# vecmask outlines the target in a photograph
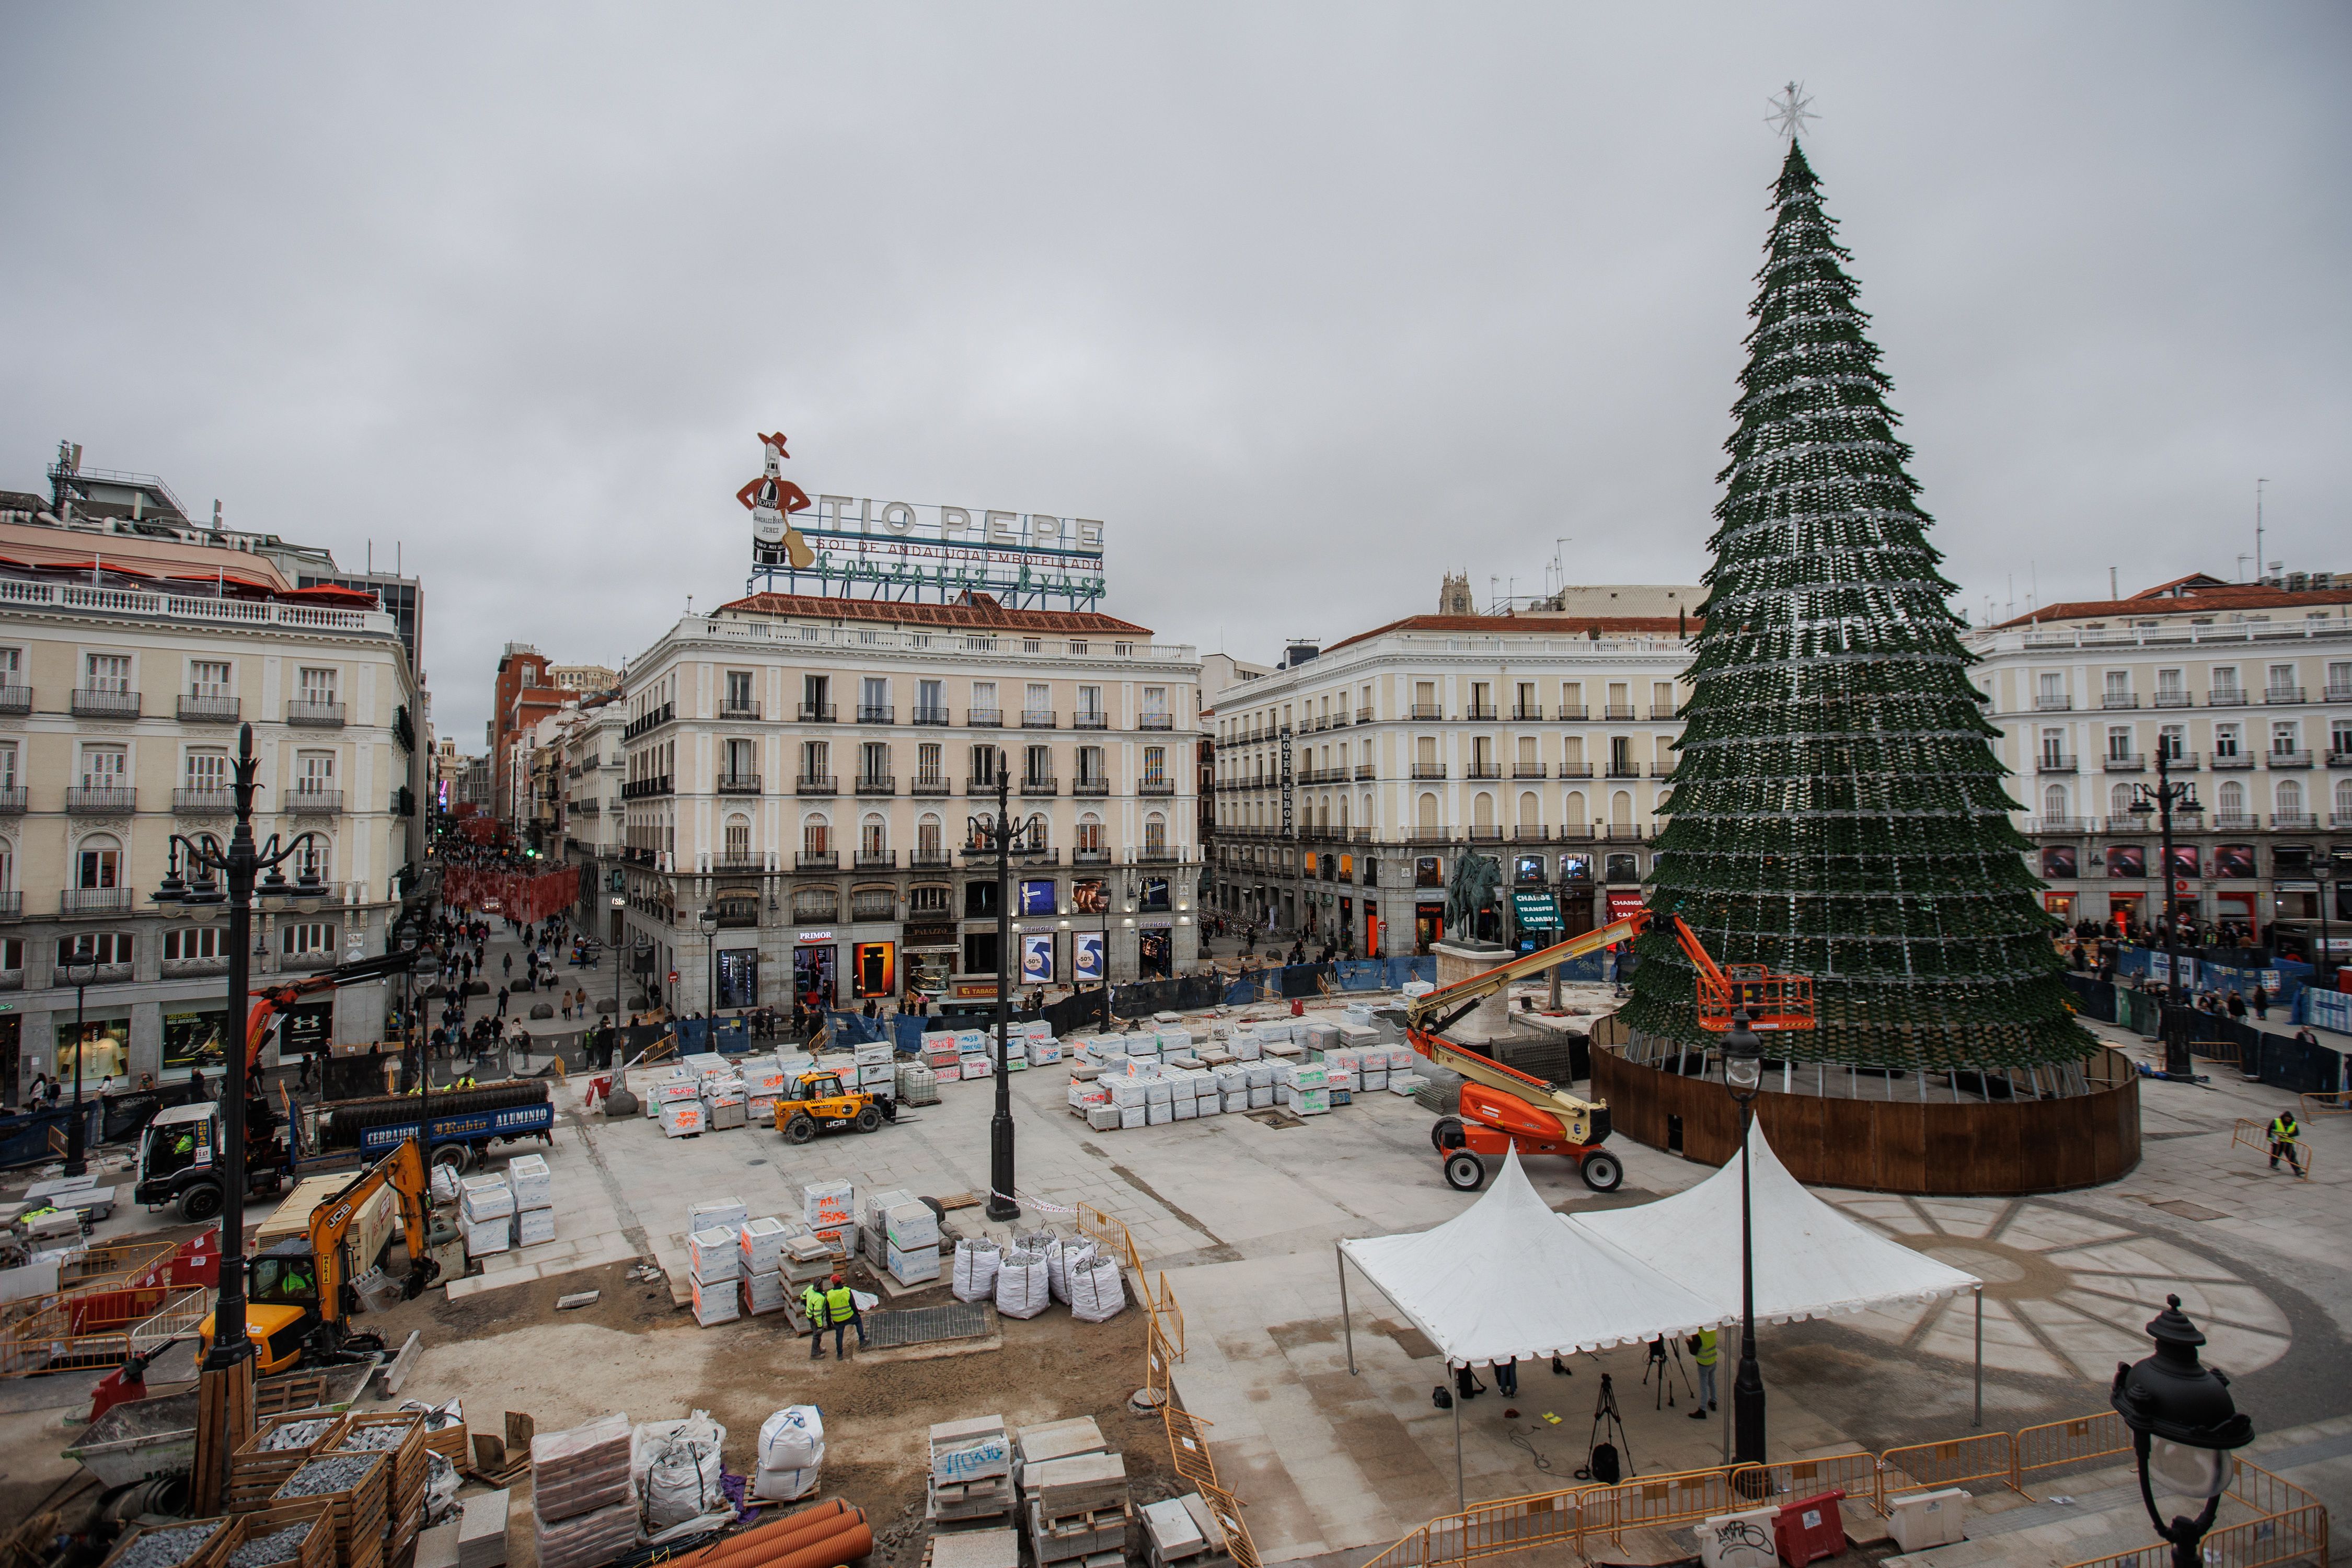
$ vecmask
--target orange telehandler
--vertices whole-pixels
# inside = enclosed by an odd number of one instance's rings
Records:
[[[1577,1161],[1584,1183],[1597,1192],[1614,1191],[1623,1179],[1622,1163],[1601,1147],[1611,1130],[1606,1104],[1583,1099],[1444,1037],[1444,1031],[1482,1001],[1516,981],[1639,935],[1654,917],[1646,908],[1595,930],[1407,1002],[1407,1040],[1417,1053],[1463,1077],[1458,1115],[1440,1118],[1431,1131],[1449,1186],[1475,1192],[1486,1181],[1486,1163],[1515,1148],[1523,1155],[1559,1152]],[[1702,1028],[1721,1033],[1744,1010],[1750,1027],[1760,1033],[1811,1029],[1815,1022],[1811,981],[1753,965],[1718,966],[1679,915],[1673,917],[1676,940],[1696,973],[1696,1019]]]

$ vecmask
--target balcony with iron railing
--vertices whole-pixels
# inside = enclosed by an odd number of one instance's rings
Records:
[[[761,775],[758,773],[721,773],[714,781],[715,793],[721,795],[758,795],[761,791]]]
[[[1649,710],[1650,718],[1654,721],[1672,721],[1677,716],[1678,705],[1672,703],[1662,704],[1653,703]]]
[[[1589,721],[1591,710],[1589,704],[1561,704],[1554,714],[1557,721],[1564,722]]]
[[[109,689],[76,689],[71,695],[71,711],[74,717],[110,719],[136,719],[142,715],[142,695],[137,692]]]
[[[2327,755],[2326,765],[2332,769],[2352,767],[2352,748],[2332,749]]]
[[[2250,770],[2256,766],[2256,757],[2252,752],[2217,752],[2208,758],[2207,766],[2215,771],[2236,771]]]
[[[2352,703],[2352,685],[2331,683],[2325,688],[2325,701],[2331,703]]]
[[[1562,825],[1557,830],[1555,836],[1561,842],[1591,842],[1598,837],[1592,826],[1580,825]]]
[[[1447,764],[1441,763],[1417,763],[1410,764],[1410,777],[1413,780],[1441,780],[1446,778],[1448,773]]]
[[[2147,758],[2145,753],[2110,752],[2102,758],[2102,770],[2107,773],[2146,772]]]
[[[0,714],[23,715],[31,712],[33,693],[30,686],[12,683],[0,683]]]
[[[340,815],[343,808],[343,792],[340,790],[299,788],[283,797],[283,809],[295,815],[312,816]]]
[[[1024,774],[1020,782],[1019,793],[1024,796],[1051,796],[1058,794],[1057,779],[1050,775]]]
[[[1167,864],[1181,862],[1182,852],[1181,847],[1146,844],[1136,850],[1136,860],[1141,864]]]
[[[241,703],[237,697],[183,692],[177,699],[177,716],[181,721],[190,722],[235,722],[240,718]]]
[[[953,794],[951,781],[944,775],[934,773],[919,773],[910,782],[910,794],[919,796],[925,795],[942,796]]]
[[[1106,776],[1079,776],[1073,783],[1072,791],[1073,796],[1107,796],[1109,792],[1109,782]]]
[[[2161,752],[2154,761],[2160,760],[2167,770],[2176,773],[2196,772],[2200,764],[2200,753],[2184,751]]]
[[[916,725],[944,727],[950,723],[950,711],[948,708],[919,705],[910,710],[910,722]]]
[[[2036,771],[2041,773],[2075,773],[2078,770],[2078,760],[2074,754],[2053,752],[2043,752],[2036,758]]]
[[[2072,710],[2073,706],[2071,696],[2066,695],[2040,694],[2035,697],[2033,704],[2034,710],[2046,712]]]
[[[2309,750],[2296,749],[2274,749],[2264,754],[2266,766],[2273,770],[2304,770],[2313,767],[2313,754]]]
[[[801,722],[835,722],[836,715],[836,706],[831,703],[813,703],[804,701],[797,705],[797,720]]]
[[[806,796],[831,796],[838,795],[837,775],[824,773],[823,774],[801,774],[796,776],[795,795]]]
[[[1607,840],[1640,842],[1649,837],[1650,829],[1646,826],[1631,824],[1611,824],[1606,826],[1604,837]]]
[[[1003,710],[995,708],[975,708],[967,710],[966,727],[998,728],[1003,725]]]
[[[965,778],[963,795],[973,797],[993,795],[998,786],[996,774],[983,775],[970,775]]]
[[[1404,832],[1403,841],[1417,844],[1444,843],[1453,842],[1454,836],[1451,829],[1444,826],[1417,826]]]
[[[1465,706],[1464,716],[1465,721],[1495,721],[1498,717],[1498,710],[1493,704],[1474,703]]]
[[[1542,721],[1544,715],[1542,704],[1514,703],[1511,715],[1514,721]]]
[[[2153,696],[2153,706],[2158,709],[2176,709],[2194,706],[2193,694],[2183,690],[2160,690]]]
[[[1073,714],[1071,729],[1081,731],[1106,731],[1108,726],[1108,715],[1102,711],[1082,710]]]
[[[22,815],[27,808],[27,787],[21,785],[0,786],[0,815]]]
[[[2224,813],[2216,815],[2213,825],[2217,832],[2239,832],[2252,831],[2260,827],[2260,818],[2256,815],[2245,813]]]
[[[345,709],[343,703],[331,701],[289,700],[284,721],[290,726],[318,728],[340,728],[345,724]]]
[[[101,889],[67,889],[60,892],[60,913],[67,915],[112,914],[131,912],[137,907],[133,889],[120,887]]]
[[[1604,706],[1603,716],[1607,721],[1631,721],[1640,717],[1640,710],[1632,704],[1609,703]]]
[[[1355,710],[1355,722],[1359,724],[1371,723],[1374,719],[1374,709],[1370,706],[1361,706]]]
[[[1500,842],[1504,837],[1504,829],[1497,826],[1486,826],[1473,825],[1467,830],[1467,838],[1472,843],[1491,842]]]
[[[803,850],[796,853],[795,868],[802,871],[833,871],[838,868],[838,852],[832,850]]]
[[[122,815],[136,811],[136,787],[83,785],[68,787],[66,792],[66,807],[68,812],[99,815]]]
[[[889,724],[895,722],[895,704],[869,704],[861,702],[857,707],[857,721],[862,724]]]
[[[918,847],[909,853],[909,868],[919,869],[949,868],[952,863],[950,851],[941,847]]]
[[[886,848],[860,848],[855,854],[855,867],[858,869],[889,869],[895,868],[897,860],[896,852]]]
[[[2098,824],[2095,818],[2068,816],[2039,816],[2028,818],[2025,830],[2030,834],[2081,836],[2096,830]]]
[[[666,774],[623,782],[620,794],[625,800],[665,796],[672,794],[672,775]]]
[[[1052,710],[1024,710],[1020,727],[1035,730],[1050,730],[1057,727],[1057,713]]]
[[[1172,730],[1172,717],[1164,713],[1145,713],[1137,721],[1137,729],[1145,731],[1166,731]]]
[[[2309,812],[2280,812],[2273,814],[2273,829],[2280,831],[2311,831],[2317,826],[2315,815]]]
[[[1590,779],[1595,777],[1595,769],[1593,764],[1587,763],[1565,763],[1559,766],[1558,776],[1563,780]]]
[[[746,698],[722,698],[719,709],[719,717],[722,721],[758,721],[762,718],[763,709],[761,700]]]
[[[1465,765],[1464,778],[1473,780],[1491,780],[1499,779],[1503,776],[1501,764],[1497,763],[1475,760]]]
[[[1539,780],[1549,776],[1549,764],[1538,763],[1515,763],[1511,769],[1511,776],[1516,780]]]
[[[2248,696],[2243,689],[2230,687],[2226,688],[2216,688],[2209,691],[2206,701],[2209,707],[2231,707],[2247,705]]]
[[[1176,781],[1171,778],[1158,778],[1147,777],[1139,782],[1136,791],[1139,796],[1164,797],[1172,796],[1176,792]]]
[[[225,786],[216,788],[176,788],[173,792],[173,811],[184,815],[228,815],[235,811],[235,797],[232,790]]]
[[[1416,703],[1410,705],[1409,715],[1412,719],[1421,721],[1439,721],[1444,718],[1443,704]]]
[[[666,703],[657,708],[650,710],[623,728],[624,742],[632,740],[670,721],[674,716],[674,703]]]
[[[1638,779],[1643,776],[1643,769],[1636,763],[1613,761],[1606,766],[1604,777],[1613,780],[1622,780]]]
[[[2283,705],[2302,704],[2305,700],[2305,689],[2299,685],[2273,685],[2265,689],[2263,700],[2265,704]]]
[[[1377,766],[1372,763],[1360,763],[1355,765],[1352,774],[1354,780],[1360,782],[1370,782],[1377,779]]]
[[[2101,708],[2106,710],[2135,710],[2139,707],[2139,700],[2136,694],[2126,692],[2110,692],[2102,694]]]
[[[1108,848],[1078,847],[1072,849],[1071,857],[1072,866],[1096,866],[1110,864],[1111,853]]]
[[[897,794],[895,774],[860,774],[856,780],[855,793],[861,796],[889,796]]]

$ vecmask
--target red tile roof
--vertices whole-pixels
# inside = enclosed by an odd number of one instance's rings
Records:
[[[763,592],[721,605],[719,611],[798,616],[818,619],[874,621],[908,626],[1016,629],[1034,632],[1091,633],[1150,637],[1150,628],[1093,612],[1020,610],[1004,607],[984,594],[968,595],[967,603],[947,605],[781,594]]]
[[[1664,635],[1696,635],[1702,623],[1697,616],[1593,616],[1562,615],[1492,616],[1429,614],[1404,617],[1341,640],[1322,650],[1323,654],[1392,632],[1458,632],[1561,636]]]
[[[2025,626],[2042,623],[2094,618],[2137,617],[2323,607],[2352,604],[2352,583],[2328,589],[2294,593],[2260,584],[2225,583],[2203,574],[2193,574],[2147,589],[2127,598],[2069,602],[2045,606],[1999,624],[2000,627]]]

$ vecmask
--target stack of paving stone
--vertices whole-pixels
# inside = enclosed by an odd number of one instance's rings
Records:
[[[940,1254],[941,1233],[938,1217],[927,1205],[912,1200],[888,1206],[880,1215],[885,1268],[895,1281],[908,1286],[935,1281],[940,1277]]]
[[[625,1415],[616,1413],[568,1430],[534,1436],[530,1447],[539,1568],[596,1568],[626,1552],[635,1542],[638,1522],[630,1474],[632,1429]]]
[[[271,1502],[320,1500],[330,1503],[334,1521],[336,1561],[340,1568],[379,1568],[383,1559],[391,1462],[383,1453],[319,1453],[311,1458],[272,1495]]]
[[[815,1236],[835,1248],[845,1263],[852,1240],[849,1232],[857,1221],[855,1184],[844,1179],[805,1184],[803,1188],[803,1220]]]
[[[1222,1549],[1223,1532],[1210,1506],[1197,1492],[1150,1504],[1139,1510],[1143,1527],[1145,1558],[1149,1568],[1229,1568],[1230,1559]]]
[[[505,1177],[514,1200],[514,1242],[520,1247],[554,1241],[555,1230],[551,1194],[551,1173],[544,1157],[528,1153],[509,1160]]]
[[[1093,1451],[1024,1464],[1020,1487],[1033,1555],[1038,1568],[1074,1563],[1078,1568],[1120,1568],[1133,1517],[1123,1457],[1118,1453]]]
[[[384,1552],[387,1562],[398,1563],[414,1544],[423,1523],[427,1469],[424,1414],[423,1410],[367,1413],[352,1415],[330,1454],[383,1453],[392,1465],[387,1481],[387,1521]]]
[[[859,1195],[857,1203],[859,1247],[862,1256],[870,1266],[879,1268],[887,1265],[887,1238],[884,1233],[884,1216],[889,1208],[916,1201],[912,1193],[905,1189],[869,1189]]]
[[[929,1468],[927,1518],[936,1530],[982,1524],[1000,1526],[1011,1522],[1016,1499],[1012,1479],[1012,1447],[1002,1415],[988,1415],[933,1425],[929,1429]]]
[[[770,1215],[748,1220],[738,1232],[739,1268],[744,1312],[754,1317],[782,1310],[785,1303],[785,1288],[780,1267],[784,1247],[793,1233],[786,1221]]]
[[[494,1174],[466,1178],[461,1184],[460,1226],[469,1258],[508,1252],[511,1244],[515,1196],[503,1176]]]
[[[708,1327],[735,1321],[740,1316],[740,1286],[741,1261],[740,1231],[734,1227],[715,1226],[691,1234],[688,1238],[688,1259],[694,1314],[698,1325]]]

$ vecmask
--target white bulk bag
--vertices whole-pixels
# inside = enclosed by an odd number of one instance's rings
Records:
[[[1074,1318],[1086,1322],[1100,1322],[1118,1314],[1126,1304],[1122,1272],[1112,1259],[1097,1254],[1067,1264],[1070,1310]]]
[[[989,1299],[993,1294],[1002,1249],[992,1238],[982,1237],[959,1239],[956,1247],[951,1279],[951,1292],[958,1300],[969,1302]]]
[[[1046,1261],[1044,1255],[1021,1249],[1003,1255],[994,1281],[994,1301],[1000,1314],[1018,1319],[1030,1319],[1044,1311],[1050,1303],[1051,1296]]]
[[[1066,1303],[1071,1300],[1069,1277],[1071,1268],[1093,1258],[1097,1252],[1097,1244],[1092,1238],[1079,1238],[1057,1243],[1047,1254],[1049,1286],[1053,1299]]]
[[[782,1408],[764,1420],[760,1432],[757,1457],[758,1468],[764,1470],[787,1470],[811,1468],[817,1464],[824,1449],[824,1430],[820,1410],[816,1406],[803,1405]]]

